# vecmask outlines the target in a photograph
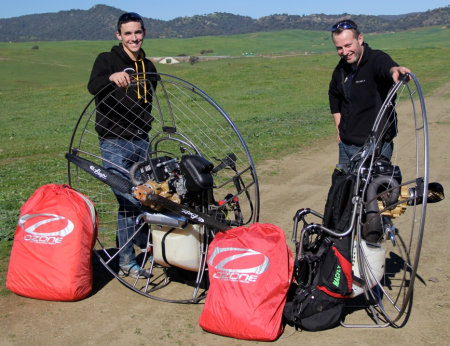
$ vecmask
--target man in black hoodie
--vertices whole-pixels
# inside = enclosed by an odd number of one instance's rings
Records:
[[[152,106],[152,96],[157,85],[156,80],[148,83],[149,75],[146,81],[143,73],[156,72],[154,64],[145,57],[145,53],[141,47],[146,33],[142,18],[136,13],[124,13],[118,20],[116,36],[122,43],[112,47],[111,51],[99,54],[94,64],[88,85],[89,92],[95,96],[96,106],[96,124],[95,128],[98,134],[103,164],[105,168],[129,180],[127,172],[135,162],[144,161],[149,144],[148,133],[151,129],[151,124],[154,119],[151,114]],[[133,242],[126,243],[136,230],[135,220],[137,215],[141,213],[140,203],[129,194],[123,194],[113,189],[119,204],[117,220],[117,239],[119,247],[125,246],[119,256],[120,274],[139,277],[141,268],[136,262]],[[147,239],[144,232],[138,232],[135,238],[136,244],[145,250],[147,245]]]
[[[410,72],[408,68],[400,66],[393,61],[387,54],[379,50],[373,50],[365,43],[356,23],[350,20],[345,20],[337,23],[332,27],[332,38],[341,60],[333,72],[329,88],[329,96],[330,110],[333,115],[337,131],[337,140],[339,144],[339,164],[343,167],[347,167],[350,163],[350,159],[364,144],[370,134],[378,113],[392,85],[397,82],[400,75]],[[381,151],[383,155],[389,159],[392,155],[393,147],[392,139],[396,136],[396,129],[395,124],[386,133]]]

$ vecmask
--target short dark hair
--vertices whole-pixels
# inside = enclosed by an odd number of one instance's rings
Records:
[[[331,30],[332,34],[332,36],[336,35],[340,35],[344,30],[352,30],[354,34],[355,38],[357,38],[361,34],[359,30],[358,26],[354,21],[347,19],[346,20],[342,20],[333,25]]]
[[[121,25],[125,23],[132,22],[139,22],[141,25],[142,30],[145,32],[145,27],[142,18],[138,13],[133,12],[129,12],[121,15],[118,20],[117,26],[117,30],[120,34],[121,32]]]

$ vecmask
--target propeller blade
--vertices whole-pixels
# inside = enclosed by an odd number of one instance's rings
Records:
[[[67,153],[65,156],[68,161],[74,164],[83,170],[99,180],[103,182],[112,188],[121,192],[131,194],[133,186],[130,182],[125,179],[90,161],[73,154]]]
[[[148,195],[147,198],[153,202],[157,203],[169,210],[185,217],[190,220],[216,229],[219,231],[224,231],[229,230],[233,228],[221,222],[220,222],[208,215],[197,211],[190,208],[171,201],[168,199],[158,195]]]

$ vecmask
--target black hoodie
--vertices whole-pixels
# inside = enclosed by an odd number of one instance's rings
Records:
[[[362,146],[366,141],[372,130],[373,125],[382,104],[386,98],[389,90],[393,84],[393,80],[390,73],[391,68],[398,65],[385,53],[379,50],[373,50],[364,42],[364,51],[360,63],[354,71],[352,69],[352,65],[341,59],[333,73],[329,88],[329,94],[330,110],[332,114],[337,113],[341,113],[341,120],[339,126],[339,134],[341,139],[344,144]],[[396,128],[394,123],[384,136],[385,140],[389,140],[396,136]],[[353,72],[353,76],[351,80],[351,95],[346,94],[345,82],[347,77]]]
[[[145,58],[145,52],[141,49],[140,54],[140,58],[137,62],[131,59],[121,45],[111,47],[111,51],[99,54],[94,64],[88,85],[88,89],[91,94],[95,95],[95,101],[97,106],[96,121],[96,130],[100,138],[123,138],[127,139],[138,138],[147,138],[148,133],[151,129],[151,123],[153,119],[151,115],[152,105],[152,96],[157,84],[156,79],[150,83],[139,82],[133,83],[127,88],[117,88],[109,81],[109,77],[114,73],[123,71],[128,68],[130,68],[137,73],[145,73],[156,72],[156,68],[152,62]],[[142,79],[142,75],[137,76]],[[148,75],[146,79],[150,79]]]

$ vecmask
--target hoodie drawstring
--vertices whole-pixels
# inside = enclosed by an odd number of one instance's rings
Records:
[[[136,61],[135,62],[136,71],[138,72],[138,66],[137,61],[141,62],[142,66],[143,75],[144,75],[142,78],[144,81],[144,95],[145,103],[149,103],[147,101],[147,86],[145,81],[145,73],[146,73],[145,69],[145,65],[142,57],[140,60]],[[139,74],[136,75],[137,85],[137,89],[138,99],[142,98],[141,97],[139,89],[139,84],[140,86],[139,79]]]

